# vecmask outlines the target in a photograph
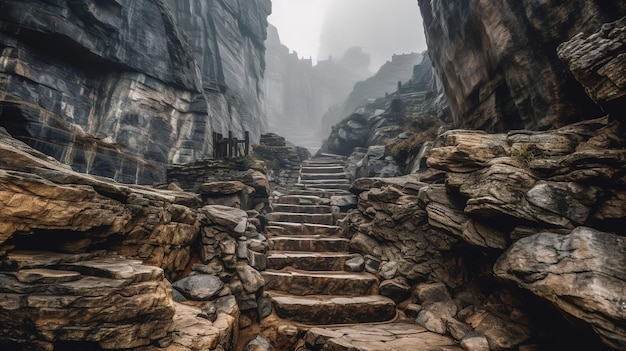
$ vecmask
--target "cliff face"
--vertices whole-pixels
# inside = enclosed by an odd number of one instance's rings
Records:
[[[342,104],[325,114],[322,121],[322,128],[324,132],[333,125],[362,105],[369,99],[375,99],[383,96],[387,93],[395,92],[398,88],[398,82],[404,82],[411,77],[414,67],[422,61],[422,54],[413,53],[409,54],[393,55],[392,60],[385,63],[374,76],[355,84],[354,88],[347,98]]]
[[[0,124],[15,137],[82,172],[109,177],[128,183],[150,183],[164,181],[166,164],[190,161],[207,157],[211,152],[211,132],[250,130],[257,139],[264,120],[259,107],[261,94],[258,83],[263,71],[263,40],[265,36],[265,18],[270,12],[269,1],[242,2],[228,1],[195,2],[191,1],[170,2],[170,7],[163,1],[122,1],[104,2],[91,0],[50,2],[30,1],[4,1],[0,6]]]
[[[626,14],[626,4],[619,2],[588,1],[578,0],[565,3],[554,0],[537,2],[508,0],[496,3],[474,0],[460,2],[419,0],[419,4],[422,12],[430,54],[436,69],[442,78],[456,126],[497,132],[513,129],[547,129],[561,126],[578,120],[596,117],[604,114],[585,93],[584,89],[577,83],[565,64],[557,56],[557,46],[580,32],[588,35],[598,30],[603,23],[614,21]]]

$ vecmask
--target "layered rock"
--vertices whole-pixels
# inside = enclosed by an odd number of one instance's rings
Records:
[[[600,1],[577,1],[565,4],[557,1],[531,2],[506,1],[495,4],[476,0],[459,3],[442,1],[421,1],[420,5],[431,59],[444,85],[456,127],[498,132],[514,129],[545,129],[557,127],[586,118],[600,117],[602,113],[576,82],[564,63],[560,61],[556,54],[557,47],[579,33],[588,36],[598,31],[603,23],[614,21],[626,15],[626,6],[622,3],[607,3]]]
[[[89,0],[52,5],[34,1],[9,1],[2,4],[0,45],[3,59],[0,73],[2,77],[1,124],[11,135],[71,166],[78,171],[112,178],[125,183],[152,183],[165,181],[165,166],[170,163],[187,162],[204,158],[211,154],[211,131],[219,132],[249,130],[256,139],[263,125],[263,116],[260,110],[260,81],[262,74],[266,17],[269,12],[269,1],[224,3],[176,2],[171,10],[164,1],[108,4]],[[192,23],[212,23],[197,29]],[[194,39],[190,44],[184,31]],[[229,26],[231,22],[241,23],[236,27]]]
[[[622,17],[620,20],[602,25],[601,31],[591,34],[588,38],[582,32],[559,46],[557,52],[560,58],[568,64],[570,70],[576,78],[584,87],[588,95],[608,113],[618,119],[623,115],[626,97],[626,77],[624,73],[626,69],[626,17]]]
[[[393,55],[391,61],[387,61],[379,70],[376,74],[362,81],[357,82],[345,101],[329,110],[322,119],[322,128],[333,125],[340,121],[341,119],[350,114],[358,107],[363,105],[369,99],[376,99],[394,92],[398,89],[398,82],[404,83],[412,74],[415,66],[419,64],[423,59],[423,55],[418,53],[413,53],[409,54]],[[328,130],[323,128],[323,133],[327,134]]]
[[[143,260],[147,263],[163,268],[169,276],[175,276],[184,270],[190,258],[190,248],[196,237],[200,227],[194,207],[200,205],[197,195],[187,193],[138,187],[131,187],[71,171],[65,166],[32,149],[0,131],[0,161],[2,184],[0,205],[3,216],[0,238],[0,245],[6,250],[16,246],[22,249],[49,250],[71,253],[82,253],[103,247],[126,256]]]
[[[413,288],[412,304],[404,310],[428,330],[452,336],[463,344],[489,345],[489,349],[509,349],[525,343],[542,328],[549,335],[559,329],[535,320],[534,303],[518,291],[497,286],[490,269],[494,265],[497,276],[510,280],[550,301],[566,313],[590,325],[600,336],[605,344],[618,349],[623,347],[623,331],[618,325],[624,321],[619,294],[625,288],[620,274],[624,269],[621,236],[597,231],[620,233],[626,219],[626,204],[623,197],[624,141],[619,132],[619,124],[604,118],[577,123],[551,132],[512,131],[507,134],[488,134],[482,131],[452,130],[444,133],[436,141],[427,160],[429,166],[445,172],[445,184],[427,184],[429,171],[395,178],[360,178],[353,184],[352,191],[359,194],[359,210],[347,217],[352,248],[378,261],[371,269],[392,286],[398,286],[398,278]],[[576,341],[593,345],[593,341],[581,338]],[[542,341],[550,345],[553,341],[547,338]],[[559,318],[549,317],[556,323]]]
[[[168,339],[173,326],[174,305],[171,299],[171,287],[160,268],[145,266],[139,261],[110,257],[100,257],[103,253],[76,255],[29,252],[13,252],[1,260],[0,265],[4,270],[0,275],[2,281],[0,309],[0,344],[10,348],[19,346],[34,350],[52,350],[55,344],[66,342],[94,343],[103,349],[125,349],[148,345],[161,339]],[[138,320],[145,321],[139,325]]]
[[[522,287],[548,300],[573,317],[589,322],[605,343],[617,349],[623,348],[626,343],[626,329],[622,326],[626,316],[623,299],[616,298],[626,287],[625,257],[626,247],[626,238],[585,227],[578,227],[566,236],[552,233],[540,233],[517,241],[495,264],[494,271],[500,277],[515,281]]]

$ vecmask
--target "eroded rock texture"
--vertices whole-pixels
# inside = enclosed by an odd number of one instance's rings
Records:
[[[430,55],[445,87],[456,127],[498,132],[514,129],[545,129],[557,127],[586,118],[600,117],[602,113],[586,94],[557,56],[556,50],[559,45],[581,32],[588,36],[600,30],[604,23],[615,21],[626,14],[626,5],[622,2],[588,1],[583,0],[564,3],[559,1],[509,1],[493,2],[477,0],[459,2],[419,0],[419,4],[423,15]]]
[[[125,183],[151,183],[165,181],[165,165],[205,158],[211,154],[211,133],[248,130],[257,139],[264,122],[260,108],[260,78],[262,74],[266,17],[269,12],[269,1],[241,2],[176,2],[171,9],[163,0],[138,2],[64,1],[52,3],[33,0],[29,1],[4,1],[0,6],[0,123],[11,135],[71,166],[77,171],[109,177]]]
[[[171,287],[160,268],[141,265],[141,261],[135,261],[122,258],[98,257],[103,253],[76,255],[28,252],[18,251],[10,254],[0,261],[3,271],[0,275],[1,284],[0,291],[2,298],[0,304],[0,344],[12,349],[22,345],[20,349],[41,350],[54,350],[54,345],[63,342],[92,342],[104,349],[124,349],[148,345],[156,340],[168,338],[173,326],[174,307],[171,298]]]
[[[519,292],[499,285],[493,278],[492,265],[498,276],[512,281],[553,303],[561,310],[591,326],[606,344],[617,349],[623,348],[623,324],[626,317],[623,310],[624,272],[623,228],[626,223],[626,204],[624,195],[625,143],[617,122],[604,118],[576,123],[550,132],[511,131],[507,134],[488,134],[482,131],[454,130],[443,133],[435,142],[427,160],[428,167],[445,172],[444,184],[427,184],[428,172],[393,178],[360,178],[353,184],[352,191],[359,194],[359,209],[346,218],[352,248],[374,258],[374,272],[387,281],[400,278],[412,288],[414,306],[406,307],[405,314],[416,316],[416,321],[430,331],[450,335],[462,343],[488,344],[490,349],[511,349],[529,342],[543,327],[550,335],[556,328],[540,320],[533,304]],[[549,346],[552,341],[548,338],[544,340]]]
[[[617,349],[623,348],[626,344],[626,330],[623,322],[626,318],[626,303],[623,296],[626,291],[626,255],[626,238],[585,227],[579,227],[566,236],[552,233],[541,233],[519,240],[499,259],[494,268],[495,273],[501,277],[515,281],[521,286],[554,303],[562,310],[575,317],[589,322],[605,343]]]

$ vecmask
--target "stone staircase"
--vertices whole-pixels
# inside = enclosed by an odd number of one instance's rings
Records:
[[[351,184],[350,174],[344,170],[344,159],[333,156],[324,156],[305,161],[302,165],[300,173],[300,183],[289,189],[284,189],[281,196],[274,202],[274,212],[267,215],[270,250],[267,254],[267,270],[262,273],[265,280],[265,287],[270,293],[278,317],[309,325],[323,325],[380,322],[395,319],[396,306],[393,300],[377,294],[379,281],[375,275],[363,272],[349,272],[345,270],[348,261],[359,257],[349,252],[349,240],[338,236],[339,227],[334,224],[343,218],[347,209],[356,206],[356,197],[347,191]]]

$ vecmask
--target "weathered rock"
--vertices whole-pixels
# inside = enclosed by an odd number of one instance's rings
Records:
[[[232,315],[225,313],[219,313],[215,321],[212,322],[208,319],[202,317],[202,310],[196,307],[180,304],[175,304],[175,308],[176,312],[173,318],[172,339],[168,346],[162,347],[153,346],[137,348],[136,351],[194,351],[217,350],[231,350],[232,345],[236,343],[236,333],[233,332],[237,328],[238,310]]]
[[[352,258],[346,261],[344,266],[344,270],[348,272],[361,272],[363,271],[365,266],[365,261],[362,255],[357,255]]]
[[[447,328],[446,321],[453,319],[457,312],[457,307],[451,300],[446,302],[436,302],[425,305],[418,315],[416,322],[428,330],[440,334],[445,335]]]
[[[396,278],[389,280],[382,281],[379,287],[379,293],[383,296],[391,298],[394,302],[399,303],[405,300],[409,297],[411,293],[410,288],[405,278],[401,277],[396,277]]]
[[[446,286],[442,283],[423,283],[415,286],[413,292],[414,302],[421,304],[427,303],[438,302],[444,302],[452,300]]]
[[[231,207],[216,205],[209,206],[206,206],[201,209],[202,213],[206,215],[208,220],[213,223],[217,224],[234,233],[241,234],[246,230],[247,226],[248,215],[245,211]]]
[[[601,28],[596,28],[597,32],[587,36],[583,33],[578,34],[566,42],[562,43],[557,49],[557,54],[569,67],[574,76],[583,86],[588,95],[606,111],[616,118],[620,116],[626,103],[626,77],[624,73],[626,69],[626,16],[614,22],[603,24]]]
[[[472,336],[462,339],[460,345],[464,351],[489,351],[490,349],[488,341],[486,337],[482,336]]]
[[[257,336],[256,338],[247,343],[244,349],[244,351],[270,351],[271,349],[270,345],[267,340],[260,336]]]
[[[485,311],[479,311],[469,317],[467,321],[474,329],[475,331],[484,335],[488,341],[490,349],[510,349],[528,340],[530,336],[529,325],[522,324],[505,316]]]
[[[0,243],[15,241],[25,242],[21,249],[42,249],[76,253],[87,252],[97,247],[105,247],[127,257],[142,259],[145,263],[162,267],[169,276],[175,276],[184,270],[190,258],[190,247],[196,238],[200,227],[197,213],[193,208],[199,205],[197,196],[193,194],[146,188],[125,186],[110,180],[77,173],[12,138],[0,128],[0,176],[2,185],[0,189],[0,210],[3,214],[3,222],[0,226]],[[29,235],[31,239],[23,241]]]
[[[15,270],[4,271],[0,274],[2,298],[0,302],[0,343],[13,342],[48,345],[47,349],[58,341],[77,342],[94,342],[104,349],[119,349],[139,347],[168,336],[173,324],[174,307],[171,295],[171,287],[160,268],[141,265],[140,261],[117,258],[87,258],[76,255],[36,252],[14,252],[3,260],[3,267],[15,267]],[[137,325],[136,320],[145,321]],[[56,262],[52,267],[49,262]]]
[[[263,278],[260,273],[253,268],[248,265],[244,263],[239,263],[236,268],[238,277],[239,277],[243,285],[244,290],[249,293],[252,293],[257,291],[264,286],[264,282]]]
[[[451,111],[457,127],[497,132],[514,129],[549,129],[577,121],[582,116],[593,118],[601,116],[602,112],[584,93],[582,87],[572,85],[573,77],[555,54],[557,46],[581,32],[586,36],[598,31],[603,23],[619,19],[626,14],[626,6],[622,3],[607,6],[601,2],[590,2],[582,0],[567,4],[554,1],[521,4],[513,0],[495,3],[474,0],[461,3],[453,2],[420,0],[419,5],[424,19],[427,41],[436,45],[430,45],[429,54],[446,90]]]
[[[191,300],[201,301],[210,300],[217,295],[224,286],[224,283],[216,276],[204,274],[199,274],[184,278],[174,283],[173,286],[176,289],[187,298]]]
[[[494,270],[498,276],[512,281],[553,303],[565,312],[590,324],[607,345],[620,349],[626,345],[626,332],[622,326],[625,319],[624,309],[620,302],[620,292],[626,288],[624,253],[626,249],[626,240],[622,237],[579,226],[570,235],[561,235],[549,233],[543,233],[520,239],[497,261]]]
[[[432,351],[439,350],[460,351],[453,340],[443,336],[429,332],[417,325],[404,323],[391,323],[379,325],[359,325],[351,327],[319,328],[313,328],[308,331],[305,337],[306,344],[315,349],[322,347],[326,350],[340,351],[401,350],[417,350]]]

